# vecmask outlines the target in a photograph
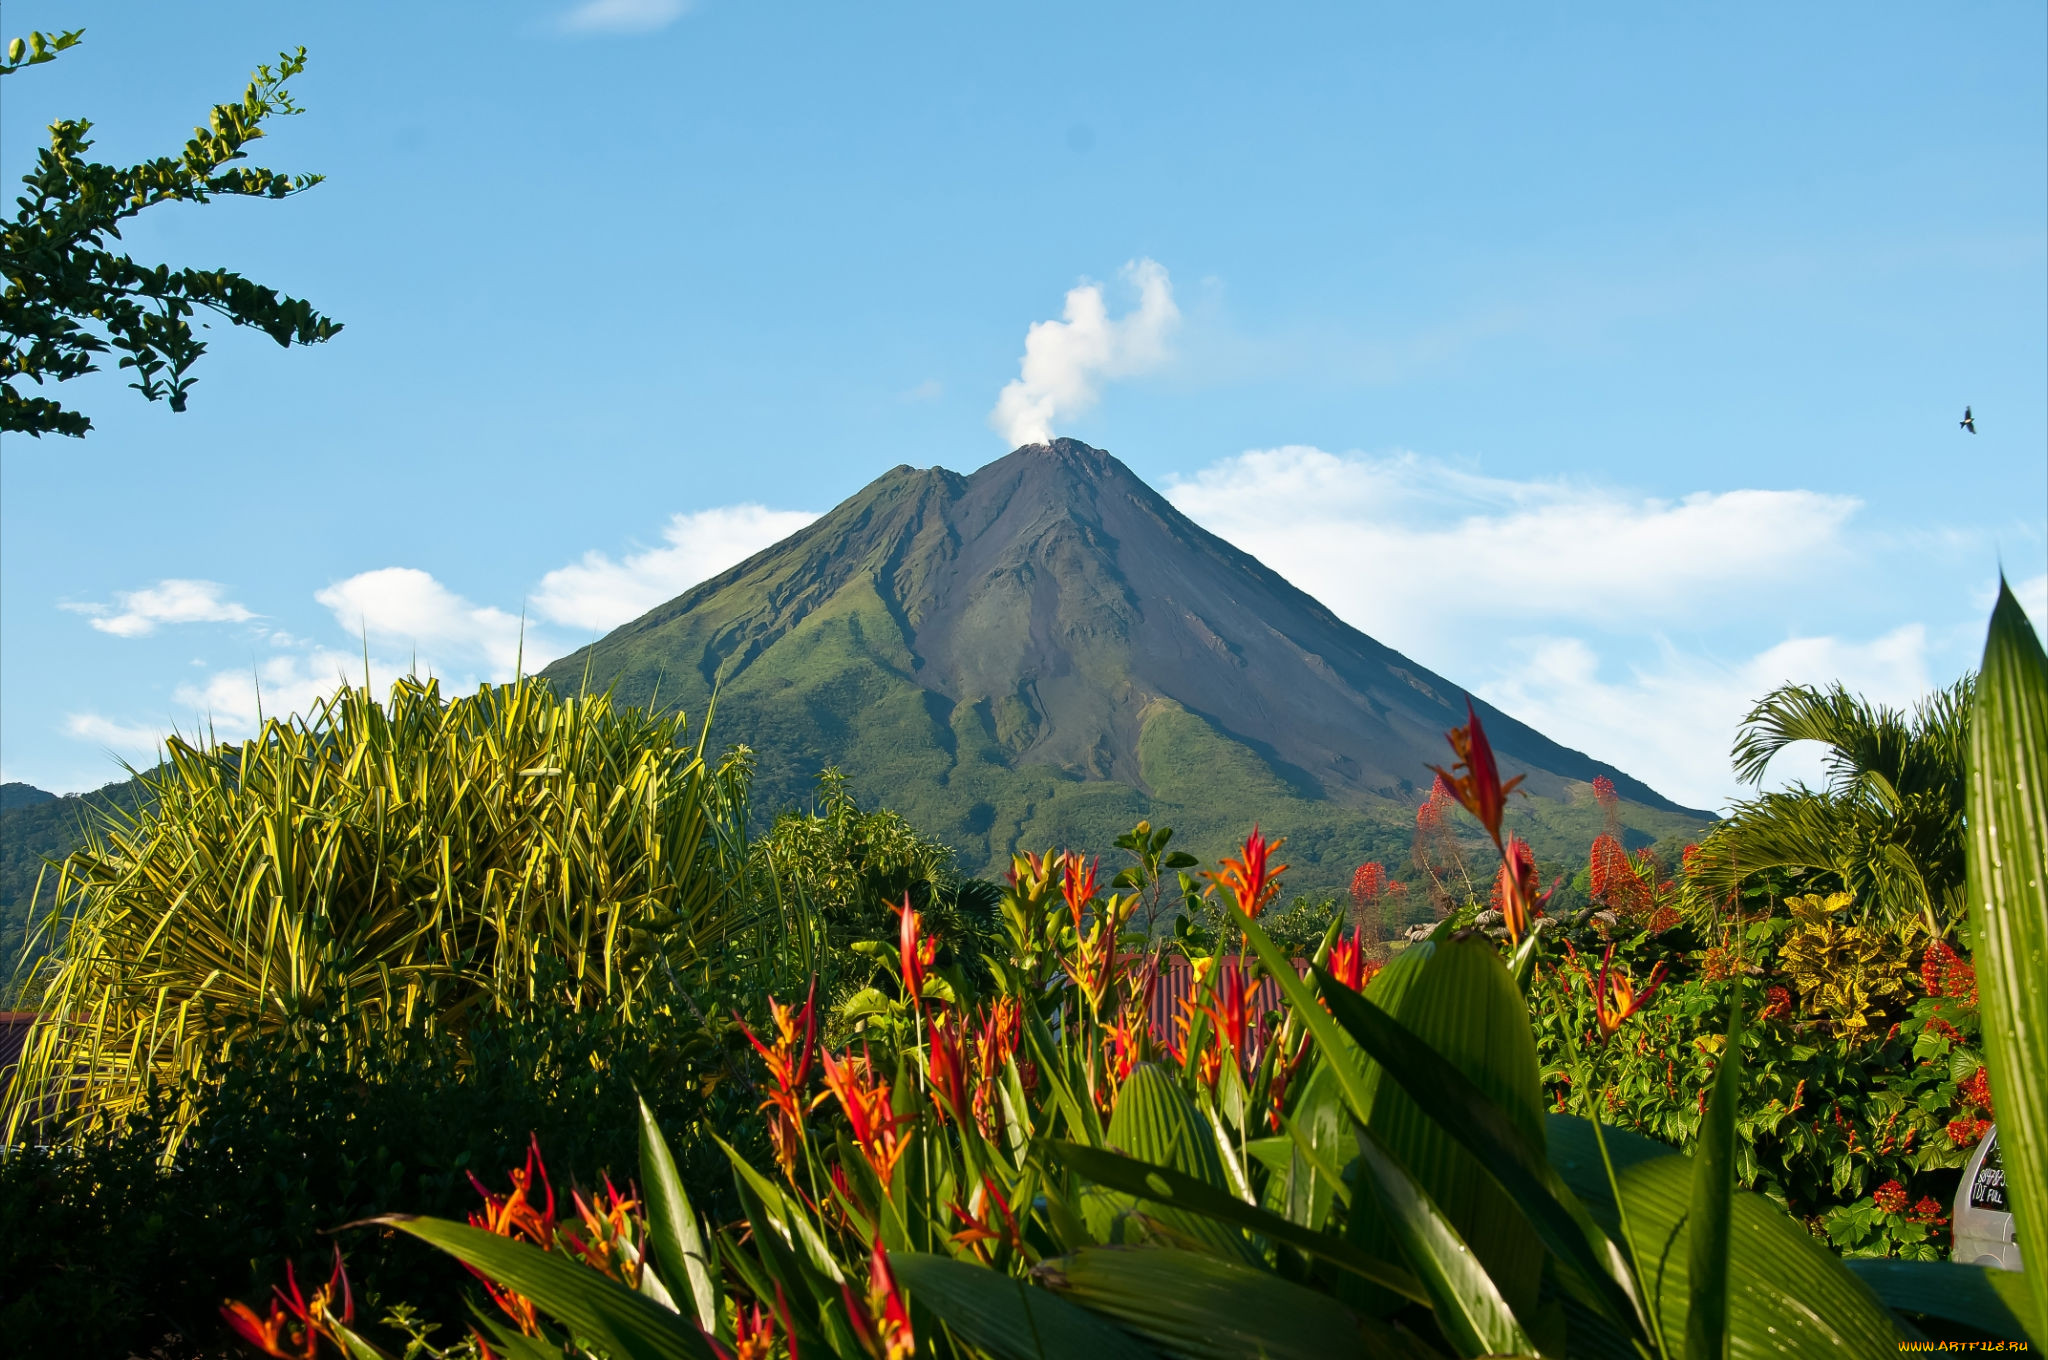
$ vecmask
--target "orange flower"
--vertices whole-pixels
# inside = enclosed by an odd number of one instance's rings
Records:
[[[865,1052],[857,1062],[850,1054],[843,1060],[835,1060],[829,1049],[821,1050],[823,1079],[829,1091],[838,1098],[851,1127],[857,1145],[887,1192],[896,1165],[908,1146],[898,1117],[892,1109],[890,1084],[874,1075],[872,1061]]]
[[[1494,755],[1472,702],[1468,696],[1468,725],[1451,729],[1447,736],[1457,758],[1452,769],[1466,771],[1462,776],[1430,766],[1456,799],[1481,822],[1498,847],[1501,843],[1500,827],[1508,794],[1522,782],[1524,776],[1518,776],[1502,784]]]
[[[973,1250],[979,1259],[987,1263],[990,1259],[983,1243],[1007,1245],[1020,1252],[1024,1249],[1017,1223],[1004,1196],[991,1178],[984,1172],[981,1184],[971,1197],[969,1206],[951,1204],[950,1211],[963,1225],[961,1231],[952,1234],[950,1240]],[[997,1212],[989,1212],[991,1205]]]
[[[728,1350],[716,1338],[706,1334],[706,1339],[718,1360],[774,1360],[777,1354],[777,1323],[779,1319],[792,1337],[792,1357],[794,1353],[793,1329],[789,1328],[788,1309],[779,1282],[776,1288],[776,1310],[770,1312],[757,1303],[749,1307],[734,1306],[734,1347]]]
[[[565,1248],[589,1267],[634,1289],[639,1285],[641,1252],[635,1238],[644,1239],[644,1230],[635,1232],[637,1201],[620,1195],[606,1176],[604,1205],[600,1210],[595,1196],[587,1202],[580,1192],[572,1192],[572,1203],[585,1230],[583,1236],[569,1230],[560,1234]]]
[[[1278,878],[1290,866],[1269,864],[1270,855],[1285,843],[1285,838],[1267,842],[1256,825],[1243,844],[1242,859],[1224,858],[1218,871],[1204,871],[1202,876],[1231,893],[1241,911],[1255,919],[1278,893]]]
[[[1624,1023],[1642,1010],[1661,986],[1667,971],[1666,963],[1659,961],[1642,991],[1637,992],[1625,969],[1616,969],[1612,966],[1613,944],[1608,944],[1594,992],[1597,1019],[1603,1042],[1612,1037]]]
[[[1533,919],[1541,915],[1551,893],[1541,889],[1533,850],[1527,842],[1511,835],[1503,848],[1501,865],[1496,876],[1495,897],[1512,944],[1518,945],[1528,933]]]
[[[1080,931],[1086,906],[1095,897],[1098,860],[1085,862],[1079,854],[1066,851],[1061,859],[1062,873],[1061,891],[1072,917],[1075,930]]]
[[[490,1193],[472,1171],[469,1179],[484,1200],[483,1209],[468,1216],[471,1225],[516,1240],[524,1240],[544,1250],[554,1249],[556,1234],[556,1213],[553,1193],[535,1135],[531,1135],[526,1167],[508,1173],[513,1189],[503,1196]],[[517,1291],[502,1287],[467,1262],[464,1266],[482,1282],[488,1295],[520,1329],[523,1335],[540,1335],[536,1306]],[[542,1206],[533,1204],[533,1190],[536,1177],[545,1197]]]
[[[1382,963],[1367,956],[1368,945],[1355,928],[1349,935],[1340,937],[1333,943],[1327,962],[1327,970],[1336,981],[1353,991],[1362,991],[1380,969]]]
[[[296,1281],[294,1265],[287,1261],[287,1280],[290,1292],[274,1286],[269,1313],[260,1319],[247,1304],[232,1300],[220,1309],[223,1318],[238,1335],[268,1356],[291,1360],[315,1360],[323,1335],[346,1355],[347,1348],[335,1332],[335,1322],[348,1327],[353,1321],[353,1301],[338,1245],[334,1249],[334,1267],[328,1282],[315,1291],[310,1301],[304,1297]],[[339,1299],[339,1318],[335,1313]]]
[[[793,1179],[796,1155],[800,1146],[805,1113],[811,1105],[803,1098],[815,1045],[816,1024],[815,999],[817,980],[814,974],[806,1001],[801,1009],[793,1010],[770,996],[768,1002],[775,1041],[765,1044],[734,1011],[734,1016],[746,1038],[763,1058],[774,1085],[758,1109],[769,1112],[768,1129],[773,1149],[786,1178]]]
[[[873,1360],[909,1360],[915,1350],[915,1341],[906,1307],[893,1278],[882,1243],[877,1236],[871,1248],[870,1276],[864,1301],[855,1297],[850,1285],[842,1285],[843,1299],[857,1339]]]

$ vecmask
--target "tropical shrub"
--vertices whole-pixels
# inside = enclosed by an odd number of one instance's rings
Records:
[[[31,1033],[6,1116],[10,1142],[36,1117],[71,1135],[140,1108],[151,1086],[173,1092],[223,1048],[317,1014],[331,1027],[328,1042],[367,1049],[386,1029],[417,1025],[459,1033],[496,1005],[547,997],[567,1009],[610,1008],[629,1018],[650,979],[665,973],[710,979],[733,968],[732,939],[750,928],[745,836],[748,762],[743,751],[716,764],[682,741],[683,719],[614,708],[605,695],[560,699],[531,679],[444,701],[435,682],[405,679],[382,705],[365,689],[345,688],[304,719],[270,720],[252,740],[202,749],[173,738],[139,808],[102,826],[63,864],[39,940],[51,943],[42,1019]]]
[[[1547,951],[1534,856],[1498,830],[1507,793],[1476,718],[1452,735],[1461,761],[1445,785],[1494,837],[1505,946],[1448,924],[1365,980],[1359,941],[1328,935],[1304,979],[1259,924],[1280,873],[1258,835],[1210,877],[1229,897],[1243,956],[1212,958],[1167,1038],[1145,1023],[1156,961],[1137,965],[1120,946],[1133,903],[1095,894],[1093,866],[1074,857],[1018,859],[1002,908],[1006,939],[984,996],[932,971],[937,946],[907,903],[891,951],[897,993],[866,1016],[856,1044],[821,1043],[816,1000],[772,1007],[772,1026],[757,1037],[773,1159],[767,1169],[725,1144],[745,1222],[706,1220],[691,1204],[654,1115],[643,1110],[640,1188],[558,1200],[536,1161],[464,1223],[393,1216],[388,1225],[445,1249],[487,1278],[495,1307],[479,1317],[474,1347],[517,1356],[587,1353],[688,1357],[987,1355],[1232,1356],[1633,1354],[1663,1356],[1888,1354],[1918,1333],[1871,1291],[2008,1336],[2044,1315],[2021,1276],[1893,1261],[1859,1279],[1769,1198],[1735,1190],[1738,1110],[1751,999],[1740,974],[1717,979],[1725,1027],[1692,1158],[1633,1135],[1566,1113],[1544,1114],[1536,1041],[1522,989]],[[373,1354],[337,1275],[328,1290],[231,1310],[243,1335],[276,1355],[330,1340],[353,1354]],[[1581,974],[1593,1021],[1581,1086],[1602,1091],[1662,979],[1633,980],[1608,957]],[[2016,1027],[2013,1043],[1990,1053],[1996,1081],[2048,1067],[2031,1030]],[[1246,1001],[1262,978],[1285,994],[1285,1006],[1259,1015]],[[2048,914],[2033,897],[1998,898],[2019,916]],[[2042,839],[2037,820],[2005,834]],[[2048,921],[2015,923],[2048,938]]]
[[[1922,702],[1911,715],[1863,701],[1838,685],[1825,690],[1791,684],[1774,691],[1754,706],[1740,729],[1734,752],[1737,776],[1759,783],[1773,757],[1795,741],[1815,741],[1827,748],[1827,783],[1821,790],[1798,785],[1743,801],[1702,842],[1690,876],[1704,891],[1694,896],[1694,910],[1709,917],[1747,877],[1774,869],[1818,870],[1829,878],[1826,886],[1853,894],[1861,912],[1888,922],[1917,917],[1932,936],[1944,936],[1964,912],[1964,767],[1974,680],[1968,677]]]

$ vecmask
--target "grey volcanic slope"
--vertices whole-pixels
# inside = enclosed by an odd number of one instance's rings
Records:
[[[1429,780],[1428,764],[1448,762],[1444,731],[1465,719],[1462,689],[1353,628],[1260,562],[1197,526],[1108,453],[1067,439],[1022,448],[970,475],[896,467],[807,528],[546,669],[558,687],[613,685],[622,700],[679,704],[695,714],[719,685],[715,738],[757,748],[764,804],[796,802],[820,767],[837,763],[866,791],[949,836],[970,868],[1001,859],[1035,833],[1100,833],[1118,818],[1242,825],[1292,809],[1296,822],[1377,824],[1378,836],[1311,835],[1339,859],[1374,851],[1391,857]],[[1583,808],[1581,816],[1535,816],[1538,851],[1566,856],[1591,817],[1588,784],[1601,773],[1615,781],[1643,838],[1675,833],[1706,821],[1641,783],[1481,703],[1478,707],[1505,768],[1525,774],[1533,802]]]

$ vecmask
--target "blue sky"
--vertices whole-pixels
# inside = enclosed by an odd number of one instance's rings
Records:
[[[512,669],[563,652],[774,539],[900,462],[971,470],[1045,428],[1109,448],[1211,528],[1270,561],[1360,627],[1552,733],[1699,805],[1727,799],[1726,749],[1745,703],[1781,680],[1834,681],[1901,704],[1971,664],[2000,562],[2039,620],[2048,596],[2048,25],[2039,4],[1730,6],[844,6],[626,0],[488,5],[9,3],[5,32],[84,26],[83,48],[5,82],[0,177],[15,182],[54,116],[92,117],[106,160],[160,154],[282,47],[308,46],[302,117],[276,124],[261,163],[330,177],[299,199],[152,212],[126,238],[140,260],[229,266],[311,301],[347,326],[328,346],[285,353],[258,336],[218,331],[186,415],[144,403],[110,374],[65,385],[99,427],[86,441],[8,439],[0,452],[0,775],[66,791],[102,784],[170,727],[239,736],[264,712],[301,707],[368,649],[379,682],[415,662],[463,686]]]

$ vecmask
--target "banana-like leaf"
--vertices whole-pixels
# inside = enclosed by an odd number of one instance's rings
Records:
[[[2023,610],[2002,580],[1990,623],[1970,723],[1967,786],[1967,899],[1978,980],[1985,1053],[1997,1102],[1998,1137],[2012,1189],[2011,1210],[2037,1318],[2048,1320],[2048,989],[2042,982],[2048,975],[2048,658]],[[2035,1344],[2048,1346],[2048,1333],[2035,1331]]]
[[[1153,1063],[1136,1064],[1122,1086],[1105,1138],[1108,1144],[1141,1162],[1171,1168],[1229,1198],[1229,1188],[1212,1128],[1180,1083],[1165,1068]],[[1212,1218],[1106,1190],[1097,1190],[1083,1197],[1089,1229],[1099,1241],[1117,1241],[1117,1220],[1135,1208],[1188,1241],[1250,1263],[1257,1255],[1239,1231]]]
[[[1742,1083],[1742,1035],[1744,1003],[1739,986],[1731,992],[1729,1028],[1702,1125],[1694,1167],[1688,1243],[1689,1310],[1687,1314],[1685,1360],[1724,1360],[1728,1352],[1728,1307],[1732,1202],[1734,1190],[1735,1116]]]
[[[1512,1195],[1504,1191],[1481,1158],[1474,1156],[1418,1095],[1414,1086],[1377,1062],[1358,1067],[1348,1043],[1293,967],[1256,923],[1232,905],[1232,915],[1330,1061],[1347,1106],[1409,1170],[1479,1256],[1492,1279],[1518,1308],[1534,1309],[1544,1260],[1544,1242]],[[1500,1125],[1513,1131],[1525,1159],[1541,1165],[1542,1124],[1537,1061],[1527,1007],[1490,944],[1481,940],[1431,939],[1405,950],[1370,983],[1371,993],[1423,1035],[1430,1083],[1449,1073],[1484,1091]],[[1354,1204],[1347,1231],[1371,1255],[1391,1255],[1395,1240],[1366,1205]],[[1395,1301],[1345,1280],[1340,1296],[1366,1310],[1386,1311]],[[1318,968],[1315,973],[1332,1011],[1359,997]]]
[[[2003,1339],[2022,1341],[2042,1331],[2029,1286],[2022,1272],[1948,1262],[1909,1261],[1890,1259],[1854,1259],[1843,1263],[1887,1305],[1900,1312],[1953,1321]]]
[[[1559,1113],[1546,1114],[1546,1135],[1549,1163],[1569,1190],[1603,1223],[1612,1223],[1615,1217],[1612,1195],[1591,1122],[1581,1116]],[[1603,1134],[1617,1174],[1639,1163],[1661,1157],[1679,1155],[1676,1149],[1627,1129],[1606,1126]]]
[[[1362,1177],[1382,1210],[1382,1216],[1430,1296],[1439,1329],[1463,1357],[1535,1354],[1535,1346],[1489,1274],[1421,1186],[1362,1125],[1356,1127]]]
[[[1776,1203],[1751,1192],[1737,1191],[1731,1199],[1728,1295],[1729,1360],[1761,1360],[1765,1357],[1826,1357],[1895,1355],[1905,1334],[1875,1295],[1818,1239]],[[1656,1299],[1665,1355],[1684,1354],[1690,1299],[1688,1232],[1694,1180],[1693,1159],[1675,1155],[1645,1160],[1617,1173],[1646,1287]]]
[[[890,1253],[889,1261],[896,1278],[908,1289],[914,1303],[936,1315],[957,1337],[1001,1360],[1062,1360],[1066,1357],[1098,1357],[1102,1360],[1156,1360],[1156,1354],[1121,1328],[1039,1286],[968,1262],[922,1253]]]
[[[1432,1299],[1413,1275],[1395,1265],[1369,1256],[1348,1240],[1300,1226],[1272,1212],[1247,1204],[1222,1190],[1168,1167],[1149,1164],[1106,1150],[1054,1142],[1048,1150],[1088,1179],[1118,1190],[1149,1205],[1169,1205],[1235,1225],[1315,1255],[1416,1302],[1429,1303]]]
[[[640,1101],[640,1165],[650,1233],[658,1275],[663,1276],[671,1298],[688,1305],[699,1326],[708,1332],[716,1330],[720,1310],[717,1278],[712,1269],[712,1258],[666,1141],[644,1097]]]
[[[1460,1144],[1524,1215],[1543,1246],[1561,1262],[1586,1295],[1586,1301],[1617,1324],[1646,1335],[1645,1315],[1633,1293],[1632,1276],[1615,1243],[1601,1232],[1544,1159],[1540,1134],[1534,1139],[1457,1066],[1372,1001],[1319,974],[1332,1017],[1408,1095],[1441,1133]]]
[[[1041,1263],[1034,1273],[1051,1289],[1094,1313],[1107,1317],[1166,1354],[1182,1360],[1323,1360],[1358,1355],[1419,1358],[1434,1355],[1404,1331],[1350,1311],[1332,1298],[1259,1269],[1201,1253],[1162,1248],[1093,1247]]]
[[[714,1352],[694,1325],[636,1292],[566,1257],[471,1226],[427,1217],[393,1216],[377,1220],[450,1253],[503,1286],[524,1295],[582,1339],[623,1360],[715,1360]]]

